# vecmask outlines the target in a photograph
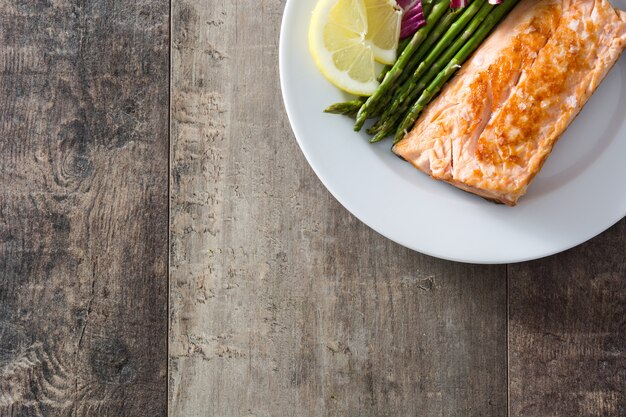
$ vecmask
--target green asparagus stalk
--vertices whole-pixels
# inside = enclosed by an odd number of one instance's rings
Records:
[[[412,107],[397,130],[394,143],[400,141],[411,127],[412,127],[422,111],[439,92],[444,85],[458,70],[461,66],[481,44],[491,31],[508,13],[520,0],[505,0],[502,4],[495,6],[494,10],[488,15],[483,24],[457,54],[453,58],[448,64],[427,87],[418,100]]]
[[[459,9],[463,14],[452,23],[446,33],[432,49],[427,56],[419,65],[407,82],[405,82],[395,95],[391,105],[387,109],[381,118],[386,119],[389,114],[395,114],[400,106],[404,104],[406,100],[417,84],[417,83],[426,72],[456,39],[460,33],[474,18],[481,9],[484,11],[484,15],[480,15],[476,22],[476,28],[487,14],[491,11],[491,7],[485,7],[487,0],[476,0],[464,9]],[[457,45],[460,50],[461,45]]]
[[[354,100],[343,102],[336,103],[330,106],[323,111],[326,113],[344,115],[352,117],[355,117],[364,102],[364,98],[359,98]]]
[[[416,69],[428,51],[432,49],[445,34],[451,26],[457,19],[463,10],[462,8],[448,11],[425,40],[420,47],[415,53],[410,62],[396,82],[393,90],[397,90],[398,86],[404,85],[411,75]],[[383,111],[392,101],[394,94],[391,92],[381,99],[375,110],[370,112],[369,116],[375,117],[380,115]]]
[[[413,75],[420,74],[420,78],[412,77],[406,91],[400,94],[407,96],[400,104],[401,97],[395,100],[396,105],[393,114],[390,109],[395,105],[390,106],[388,111],[381,117],[384,121],[375,137],[371,142],[376,142],[381,140],[395,132],[398,124],[407,113],[411,104],[437,76],[466,44],[469,43],[473,35],[481,29],[484,22],[491,12],[503,5],[492,5],[484,1],[478,12],[472,17],[470,22],[460,35],[448,48],[443,55],[436,59],[434,55],[427,57],[428,62],[424,61]]]
[[[449,10],[434,27],[417,50],[396,82],[396,85],[400,85],[411,75],[426,53],[431,50],[438,40],[446,31],[450,26],[450,22],[454,20],[453,16],[458,16],[462,9]],[[430,10],[426,10],[429,8],[432,9],[432,5],[428,6],[424,5],[424,15],[428,19],[430,16]],[[411,38],[407,38],[400,42],[403,43],[411,40]],[[394,66],[389,66],[390,70]],[[402,48],[403,52],[406,45]],[[402,54],[400,51],[398,55]]]
[[[357,121],[355,125],[355,131],[360,131],[370,111],[374,109],[380,99],[384,97],[393,87],[396,81],[401,75],[406,67],[410,62],[414,54],[425,40],[433,28],[449,8],[450,4],[450,0],[442,0],[435,4],[428,18],[428,24],[419,29],[413,36],[403,52],[398,59],[392,68],[386,75],[383,81],[374,93],[361,108],[357,116]]]
[[[372,118],[380,115],[381,107],[389,103],[389,99],[386,95],[383,99],[383,103],[378,103],[376,110],[368,112],[368,118]],[[416,60],[420,60],[426,51],[425,47],[428,42],[426,38],[415,53],[414,57],[411,61],[411,63]],[[413,37],[408,37],[400,41],[398,48],[398,56],[401,56],[404,51],[411,41]],[[429,1],[427,2],[423,2],[423,13],[427,20],[433,8],[433,1]],[[387,73],[393,68],[393,64],[384,67],[377,79],[379,83],[383,82]],[[404,74],[414,71],[415,67],[407,67],[403,73]],[[396,81],[396,85],[401,85],[406,78],[402,78]],[[427,49],[431,49],[429,45]]]

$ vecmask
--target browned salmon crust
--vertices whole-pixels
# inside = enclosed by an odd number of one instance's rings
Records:
[[[466,191],[512,206],[525,194],[530,183],[540,170],[561,134],[565,131],[618,59],[626,44],[626,13],[615,10],[607,0],[522,0],[421,116],[414,128],[392,149],[395,153],[435,179],[442,180]]]

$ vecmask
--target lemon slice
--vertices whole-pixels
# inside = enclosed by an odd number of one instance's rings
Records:
[[[402,18],[402,12],[395,0],[364,0],[366,10],[368,26],[368,31],[365,38],[371,43],[375,59],[381,63],[390,65],[396,62]]]
[[[320,0],[314,10],[309,30],[309,46],[315,63],[324,76],[337,87],[354,95],[367,96],[371,95],[379,85],[376,79],[376,69],[373,46],[366,38],[368,31],[368,25],[366,8],[363,0]]]

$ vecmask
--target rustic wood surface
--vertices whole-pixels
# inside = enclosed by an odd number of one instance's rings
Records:
[[[295,143],[282,105],[276,61],[280,22],[285,0],[171,0],[171,84],[168,79],[169,1],[0,0],[0,348],[0,416],[165,416],[188,417],[203,416],[405,416],[626,417],[626,220],[585,245],[549,259],[509,266],[472,266],[441,261],[403,249],[373,232],[344,210],[317,180]],[[168,336],[167,321],[168,227],[169,231],[169,378],[166,364]],[[170,146],[168,151],[168,99],[170,94]],[[168,222],[168,158],[170,204]]]
[[[626,219],[605,234],[573,250],[547,259],[509,267],[509,320],[511,417],[529,417],[577,416],[584,417],[626,417]]]
[[[276,63],[279,25],[285,0],[214,2],[173,1],[171,164],[172,168],[170,342],[170,416],[505,416],[624,416],[626,404],[625,342],[626,288],[624,222],[584,246],[546,260],[505,267],[477,267],[439,261],[405,250],[375,234],[340,207],[319,183],[298,150],[282,108]]]
[[[162,416],[166,415],[167,345],[168,97],[169,2],[164,0],[142,0],[136,1],[0,0],[0,412],[0,416]]]
[[[505,266],[481,267],[442,262],[404,249],[376,234],[345,211],[326,191],[306,163],[293,138],[281,101],[277,64],[277,47],[284,0],[240,1],[174,1],[172,13],[172,124],[171,257],[170,416],[462,416],[501,417],[506,414],[506,289]]]

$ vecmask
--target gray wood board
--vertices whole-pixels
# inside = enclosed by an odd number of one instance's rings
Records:
[[[0,0],[0,267],[0,416],[162,416],[166,414],[167,325],[168,123],[168,81],[169,3],[164,0],[134,1]]]
[[[348,213],[328,194],[306,163],[293,138],[280,98],[277,47],[284,1],[173,1],[172,70],[171,181],[170,416],[453,416],[503,416],[506,412],[506,267],[483,267],[455,264],[437,260],[404,249],[371,231]]]
[[[626,417],[626,219],[603,235],[571,251],[546,259],[509,267],[510,290],[510,397],[511,415],[517,417],[577,416],[584,417]]]
[[[462,265],[437,260],[403,249],[374,233],[339,206],[318,181],[297,148],[282,107],[277,69],[277,42],[284,0],[203,2],[177,0],[172,3],[173,16],[171,108],[170,325],[169,399],[171,416],[504,416],[509,406],[511,416],[626,416],[626,221],[583,246],[548,259],[508,267]],[[168,183],[168,4],[162,0],[85,2],[0,0],[0,92],[0,416],[165,416],[166,402],[166,346]],[[507,340],[510,384],[507,393]],[[509,322],[507,334],[507,275]]]

